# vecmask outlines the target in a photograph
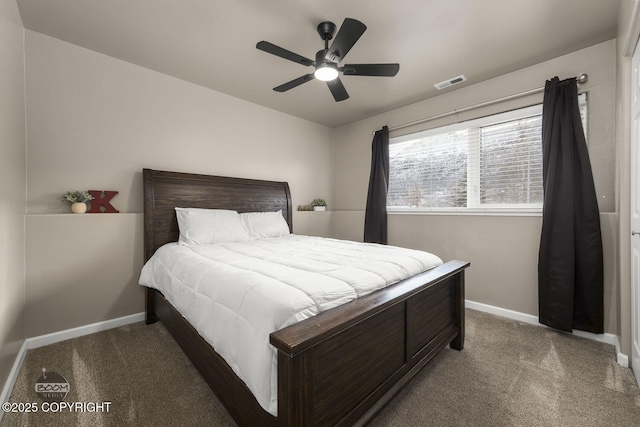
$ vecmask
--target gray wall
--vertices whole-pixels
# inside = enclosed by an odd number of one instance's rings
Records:
[[[331,190],[331,129],[250,103],[162,74],[30,31],[26,31],[26,89],[28,177],[26,231],[26,335],[32,337],[144,311],[143,292],[137,282],[142,262],[142,167],[272,180],[289,181],[294,205],[305,204],[318,197],[329,198]],[[121,213],[72,215],[61,197],[67,190],[119,190],[112,203]],[[323,229],[303,217],[293,231],[319,233]]]
[[[24,257],[24,224],[26,181],[26,166],[24,145],[25,141],[24,74],[24,31],[15,0],[0,0],[0,142],[2,155],[0,155],[0,182],[4,183],[0,200],[0,232],[2,244],[0,250],[0,384],[4,384],[13,365],[17,354],[25,338],[24,323],[25,292],[24,281],[25,262]]]
[[[330,233],[334,236],[361,240],[369,174],[372,132],[385,125],[394,126],[543,86],[546,80],[557,75],[560,79],[587,73],[590,79],[580,90],[588,92],[588,142],[601,215],[605,254],[605,328],[607,332],[618,333],[616,295],[617,291],[616,264],[617,228],[615,170],[616,42],[612,40],[565,56],[474,85],[447,92],[440,96],[338,128],[334,133],[334,167],[333,210]],[[540,216],[411,215],[389,214],[389,243],[432,251],[445,259],[460,259],[472,262],[467,277],[467,298],[474,301],[537,316],[537,257],[541,220]],[[503,105],[482,108],[390,133],[394,136],[542,102],[542,93],[507,102]]]

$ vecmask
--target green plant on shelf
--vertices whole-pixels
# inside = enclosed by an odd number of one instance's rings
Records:
[[[80,191],[68,191],[63,196],[64,200],[74,203],[85,203],[93,200],[93,196],[91,196],[88,192]]]
[[[314,199],[311,203],[311,205],[315,207],[315,206],[319,206],[326,207],[327,205],[326,201],[323,199]]]

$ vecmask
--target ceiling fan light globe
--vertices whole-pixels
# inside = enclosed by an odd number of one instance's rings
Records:
[[[315,78],[322,81],[329,81],[333,80],[337,78],[339,73],[335,68],[328,65],[319,66],[315,71],[314,76]]]

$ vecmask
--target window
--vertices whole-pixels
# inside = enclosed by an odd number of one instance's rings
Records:
[[[542,147],[541,138],[542,104],[521,109],[390,139],[390,179],[387,205],[389,211],[482,212],[541,212],[543,194],[542,181]],[[581,94],[579,100],[583,124],[586,130],[586,94]]]

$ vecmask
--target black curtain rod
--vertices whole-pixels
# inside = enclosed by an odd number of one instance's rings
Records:
[[[459,109],[410,122],[395,126],[389,128],[389,132],[423,123],[445,117],[463,112],[469,111],[474,109],[492,105],[498,103],[507,101],[530,95],[544,91],[544,87],[533,89],[507,96],[473,105]],[[576,77],[578,84],[585,84],[588,80],[588,74],[582,73]]]

